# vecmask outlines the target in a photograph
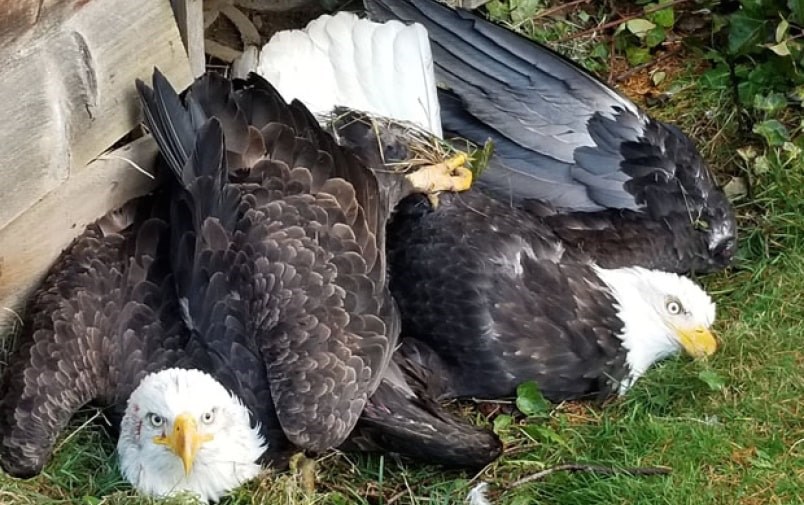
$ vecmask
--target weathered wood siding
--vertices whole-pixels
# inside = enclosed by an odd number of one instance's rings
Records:
[[[134,78],[148,78],[157,65],[178,88],[190,83],[191,73],[169,0],[0,0],[0,109],[0,182],[0,307],[16,309],[62,249],[91,221],[149,187],[150,181],[122,160],[94,160],[139,124],[139,108],[134,86]],[[149,168],[154,151],[150,141],[142,141],[118,154],[137,158]],[[0,323],[8,318],[0,310]]]

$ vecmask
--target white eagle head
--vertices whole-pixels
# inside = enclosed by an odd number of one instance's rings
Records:
[[[618,315],[623,323],[621,337],[628,352],[627,361],[631,371],[630,377],[621,384],[620,392],[624,393],[645,370],[657,361],[682,350],[694,358],[703,358],[711,355],[718,349],[717,341],[711,331],[715,318],[715,305],[706,291],[691,280],[681,275],[638,267],[614,269],[596,269],[598,275],[609,287],[617,303]]]
[[[261,470],[257,461],[267,447],[257,425],[252,427],[248,409],[211,376],[198,370],[172,368],[153,373],[144,378],[130,396],[121,424],[120,435],[117,446],[121,470],[125,478],[142,494],[159,497],[182,492],[194,494],[204,501],[217,501],[221,496],[257,475]]]

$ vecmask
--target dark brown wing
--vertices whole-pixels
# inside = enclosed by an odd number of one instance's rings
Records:
[[[165,257],[167,225],[162,219],[133,214],[138,206],[148,209],[152,203],[149,197],[130,203],[122,213],[131,213],[134,222],[123,219],[124,227],[118,226],[112,214],[91,225],[63,252],[27,306],[28,319],[18,348],[12,356],[0,390],[0,462],[5,471],[14,476],[29,477],[39,473],[49,458],[55,441],[76,410],[94,399],[101,405],[121,408],[130,393],[145,373],[170,365],[180,358],[185,336],[178,314],[173,285]]]
[[[408,352],[406,339],[402,348],[396,352],[382,382],[370,399],[355,429],[342,449],[367,451],[392,452],[416,459],[426,463],[457,468],[480,469],[495,459],[502,453],[502,444],[495,434],[488,430],[473,425],[465,420],[449,414],[434,398],[444,393],[450,385],[441,383],[443,368],[426,366],[420,356],[424,347],[420,342],[412,353]],[[430,350],[428,357],[438,361],[437,356]]]
[[[234,84],[214,74],[203,75],[187,92],[183,105],[159,72],[154,73],[154,91],[139,83],[149,126],[184,188],[173,224],[180,233],[181,264],[192,266],[176,273],[181,297],[187,297],[187,320],[211,349],[224,357],[234,342],[263,360],[265,381],[257,375],[242,388],[270,393],[281,427],[292,442],[307,449],[321,450],[337,445],[349,434],[389,360],[398,335],[396,309],[385,285],[384,255],[376,240],[388,217],[373,173],[320,129],[312,116],[298,103],[287,105],[269,84],[256,76]],[[229,332],[214,331],[221,325],[237,329]],[[238,366],[237,362],[220,361],[225,366]],[[241,165],[226,168],[231,159]],[[184,146],[194,145],[188,156]]]

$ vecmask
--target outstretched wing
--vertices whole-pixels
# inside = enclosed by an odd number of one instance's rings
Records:
[[[631,211],[648,219],[673,221],[666,229],[666,238],[693,252],[695,262],[680,259],[666,268],[705,271],[727,266],[734,254],[736,227],[733,209],[715,181],[691,140],[676,128],[649,118],[634,104],[568,60],[541,45],[466,11],[454,10],[434,0],[364,0],[368,10],[376,20],[396,19],[420,23],[427,29],[431,41],[437,81],[445,88],[438,91],[444,131],[480,143],[492,138],[495,149],[489,167],[476,183],[502,201],[528,206],[534,199],[547,202],[562,212],[616,210]]]
[[[154,91],[139,83],[149,127],[169,160],[175,157],[174,170],[183,184],[183,201],[174,212],[174,225],[182,234],[177,247],[184,269],[176,274],[188,321],[214,353],[224,356],[234,344],[262,358],[265,374],[254,374],[246,389],[270,391],[280,425],[291,442],[309,449],[322,450],[339,444],[351,430],[389,360],[398,333],[396,309],[385,286],[384,255],[376,240],[388,217],[374,174],[321,130],[312,115],[298,103],[287,105],[269,83],[256,76],[234,84],[214,74],[203,75],[188,91],[183,104],[158,71],[154,74]],[[174,146],[195,145],[190,154]],[[241,165],[229,166],[233,159]]]
[[[365,0],[371,16],[380,19],[399,19],[420,23],[427,29],[432,43],[437,79],[448,90],[439,92],[444,130],[480,143],[490,137],[495,143],[497,170],[489,170],[484,183],[504,192],[509,199],[538,198],[574,210],[598,210],[602,208],[639,209],[647,203],[639,193],[643,183],[673,179],[679,167],[663,133],[684,137],[677,129],[665,130],[648,117],[631,102],[568,60],[547,48],[469,12],[451,9],[433,0]],[[713,184],[701,162],[687,168],[708,187]],[[663,158],[661,164],[638,163],[655,146]],[[694,146],[688,142],[681,147],[695,151]]]
[[[18,348],[11,357],[0,391],[0,462],[5,471],[14,476],[27,477],[38,474],[51,455],[55,441],[74,413],[86,403],[95,400],[101,405],[120,407],[144,374],[170,365],[180,358],[186,335],[178,315],[174,289],[165,255],[167,248],[167,224],[161,219],[136,214],[136,207],[151,208],[152,198],[144,197],[90,225],[61,255],[25,309],[28,319]]]

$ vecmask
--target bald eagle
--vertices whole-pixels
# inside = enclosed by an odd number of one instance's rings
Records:
[[[117,446],[122,473],[139,491],[156,497],[184,490],[211,501],[257,474],[262,463],[284,464],[291,450],[308,449],[316,452],[340,445],[363,417],[352,448],[376,450],[372,435],[379,425],[407,441],[427,438],[434,427],[453,443],[439,458],[447,463],[469,457],[484,463],[501,452],[496,436],[445,415],[414,380],[412,364],[390,361],[399,333],[399,315],[386,286],[385,223],[396,201],[413,192],[464,189],[470,180],[465,169],[451,162],[424,167],[403,175],[380,164],[407,149],[393,140],[411,140],[393,129],[365,136],[378,125],[346,115],[340,132],[356,149],[340,147],[300,103],[287,104],[267,82],[258,77],[233,82],[211,73],[200,77],[181,99],[157,70],[152,88],[138,82],[147,122],[175,180],[156,197],[143,199],[89,227],[63,254],[29,305],[30,320],[3,380],[0,402],[0,463],[9,474],[25,477],[37,474],[48,459],[59,433],[79,407],[91,401],[110,408],[120,430]],[[442,439],[430,444],[435,455]]]
[[[467,11],[450,8],[434,0],[364,0],[370,18],[380,21],[399,20],[425,27],[431,46],[443,132],[480,143],[490,138],[494,144],[494,155],[475,187],[493,197],[544,219],[565,245],[585,249],[604,267],[634,265],[674,272],[711,272],[729,265],[736,249],[736,226],[734,211],[690,139],[674,126],[653,119],[621,95],[568,60],[549,49]]]
[[[375,19],[413,21],[412,25],[372,23],[347,13],[319,17],[302,30],[278,34],[262,49],[256,71],[277,79],[279,91],[325,112],[338,104],[390,115],[389,104],[424,128],[481,142],[490,137],[495,145],[490,164],[470,192],[442,197],[437,207],[416,196],[402,202],[388,228],[391,288],[402,312],[404,340],[396,356],[422,371],[429,381],[429,394],[438,398],[511,396],[521,381],[536,380],[550,399],[559,400],[625,393],[653,362],[683,350],[696,358],[712,354],[718,345],[711,332],[716,306],[699,286],[676,273],[720,269],[732,259],[735,237],[734,212],[690,140],[674,127],[652,119],[626,99],[553,52],[472,15],[425,0],[367,0],[368,11]],[[369,70],[395,60],[410,62],[397,68],[398,87],[376,86]],[[422,91],[419,107],[406,108],[392,99],[409,88]],[[374,51],[374,41],[388,42],[387,51]],[[426,77],[433,65],[436,77]],[[313,82],[327,82],[321,90]],[[434,48],[422,38],[427,33]]]
[[[449,196],[435,209],[414,196],[402,203],[388,233],[392,291],[399,302],[406,337],[411,337],[412,356],[448,377],[440,396],[497,397],[511,395],[521,381],[536,380],[547,397],[556,400],[624,393],[651,364],[682,349],[696,358],[714,353],[717,344],[710,330],[715,317],[714,303],[702,289],[676,272],[707,272],[727,266],[734,253],[736,227],[733,210],[690,140],[676,128],[652,119],[626,99],[552,51],[467,12],[451,9],[432,0],[365,0],[370,15],[378,20],[399,19],[426,27],[432,46],[443,131],[477,141],[491,137],[496,148],[489,167],[469,194]],[[454,259],[448,269],[437,267],[431,260],[447,253]]]

